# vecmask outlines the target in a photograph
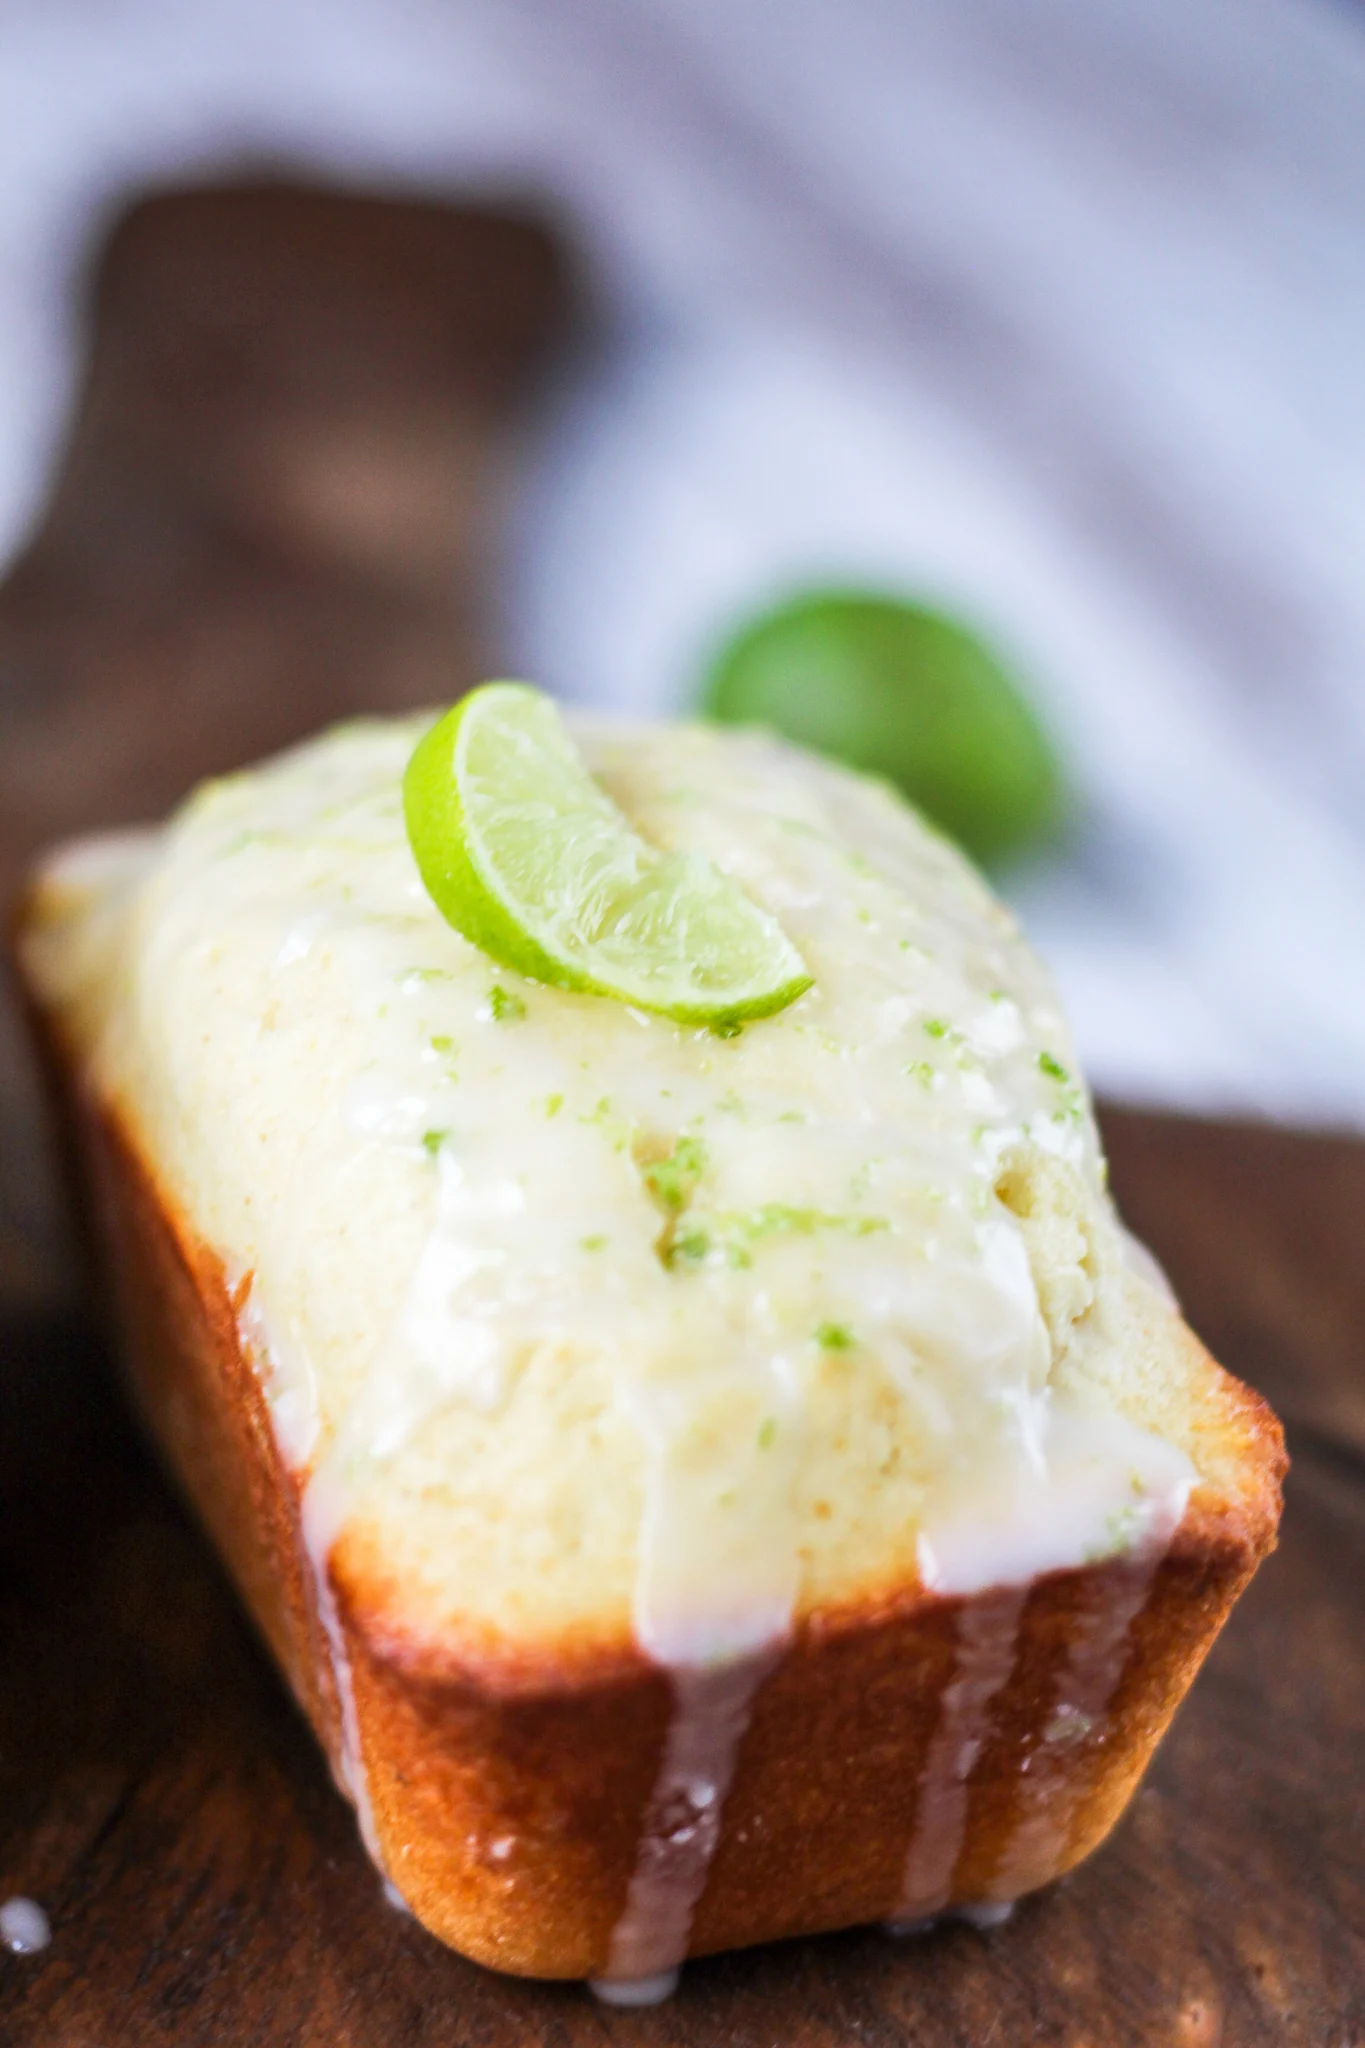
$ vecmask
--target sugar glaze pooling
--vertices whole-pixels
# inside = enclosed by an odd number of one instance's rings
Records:
[[[43,1908],[29,1897],[12,1896],[0,1903],[0,1943],[14,1954],[27,1955],[39,1953],[51,1944],[51,1929],[49,1919]]]
[[[958,856],[885,791],[765,740],[681,728],[625,730],[583,721],[575,728],[592,767],[646,837],[709,854],[781,921],[816,977],[806,997],[733,1041],[505,975],[445,926],[422,891],[402,831],[397,789],[416,724],[352,727],[200,794],[166,832],[70,858],[64,885],[96,902],[74,976],[104,1086],[135,1095],[195,1225],[252,1281],[243,1318],[285,1461],[309,1477],[304,1526],[342,1719],[340,1771],[373,1838],[346,1648],[331,1584],[334,1543],[381,1477],[402,1484],[457,1413],[495,1425],[537,1373],[597,1376],[639,1446],[641,1507],[632,1609],[636,1641],[673,1676],[676,1711],[609,1965],[616,1996],[660,1982],[683,1957],[754,1697],[856,1507],[884,1503],[888,1548],[945,1595],[1012,1583],[1104,1553],[1151,1552],[1178,1518],[1193,1468],[1058,1363],[1080,1352],[1100,1269],[1127,1258],[1104,1192],[1094,1128],[1052,990],[1008,918]],[[1004,1625],[965,1634],[940,1741],[930,1749],[906,1878],[907,1906],[949,1887],[970,1774],[1010,1657]],[[1129,1623],[1104,1633],[1057,1708],[1093,1716]],[[844,1466],[831,1465],[826,1419],[840,1399],[864,1403]],[[100,951],[130,940],[136,967],[109,986]],[[1060,1216],[1044,1249],[1032,1209]]]

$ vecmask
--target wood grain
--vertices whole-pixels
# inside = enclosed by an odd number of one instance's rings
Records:
[[[1294,1458],[1282,1544],[1236,1611],[1124,1823],[1096,1859],[992,1934],[957,1925],[909,1943],[870,1930],[694,1964],[672,2004],[634,2015],[598,2008],[584,1991],[504,1981],[460,1960],[386,1906],[315,1744],[240,1614],[216,1562],[160,1477],[114,1388],[100,1331],[56,1300],[50,1218],[33,1195],[42,1161],[15,1046],[0,1047],[0,1893],[36,1896],[52,1916],[52,1947],[30,1958],[0,1953],[0,2041],[8,2048],[408,2048],[572,2048],[605,2040],[685,2048],[989,2048],[1044,2041],[1072,2048],[1360,2048],[1365,2041],[1365,1144],[1112,1111],[1105,1121],[1120,1202],[1169,1268],[1197,1329],[1225,1364],[1269,1395],[1287,1421]],[[340,198],[256,187],[159,201],[117,229],[98,282],[91,377],[46,525],[0,597],[0,884],[42,837],[159,809],[196,773],[243,759],[347,707],[451,694],[475,672],[483,498],[500,462],[498,437],[567,305],[562,259],[536,227],[418,208],[410,218]],[[387,477],[379,513],[355,476]],[[424,437],[440,456],[421,481]]]

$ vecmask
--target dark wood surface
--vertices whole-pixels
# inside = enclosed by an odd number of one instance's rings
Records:
[[[282,2043],[332,2048],[563,2048],[603,2040],[693,2048],[1014,2048],[1023,2043],[1362,2048],[1365,2037],[1365,1144],[1115,1111],[1106,1117],[1117,1191],[1130,1219],[1168,1265],[1196,1326],[1223,1359],[1277,1403],[1295,1456],[1282,1544],[1234,1615],[1120,1830],[1093,1862],[989,1935],[958,1925],[910,1942],[871,1930],[693,1965],[672,2003],[646,2014],[603,2010],[580,1988],[515,1984],[463,1963],[386,1905],[318,1751],[238,1609],[213,1557],[150,1460],[119,1398],[100,1333],[73,1305],[42,1187],[41,1139],[15,1034],[0,1043],[0,1896],[33,1895],[52,1916],[52,1946],[35,1957],[0,1955],[0,2042],[7,2048],[259,2048]],[[535,226],[418,208],[411,216],[258,191],[166,203],[117,229],[100,273],[91,378],[46,525],[0,595],[0,881],[53,832],[153,812],[202,770],[229,765],[347,708],[449,696],[478,669],[477,568],[498,435],[567,304],[562,260]],[[324,285],[304,289],[281,258],[281,213]],[[193,253],[215,233],[232,289]],[[176,349],[150,338],[179,319]],[[436,448],[425,482],[414,448]]]

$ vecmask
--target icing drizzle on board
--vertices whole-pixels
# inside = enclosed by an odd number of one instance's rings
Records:
[[[657,845],[706,853],[782,923],[816,979],[792,1008],[728,1038],[508,975],[447,927],[422,889],[403,832],[399,782],[420,723],[361,723],[200,792],[164,831],[74,847],[48,869],[26,960],[86,1052],[96,1085],[126,1105],[194,1228],[252,1285],[239,1314],[286,1464],[307,1479],[303,1522],[341,1720],[337,1768],[379,1862],[335,1570],[356,1521],[380,1530],[395,1582],[420,1591],[433,1627],[454,1610],[495,1633],[511,1607],[532,1637],[619,1616],[672,1681],[674,1713],[606,1970],[612,1997],[656,1993],[685,1954],[754,1698],[801,1614],[877,1582],[966,1596],[954,1671],[921,1776],[903,1886],[903,1918],[924,1918],[951,1902],[973,1771],[1011,1672],[1022,1588],[1040,1573],[1113,1556],[1124,1590],[1081,1628],[1031,1778],[1043,1789],[1104,1718],[1151,1575],[1196,1475],[1187,1453],[1123,1414],[1103,1369],[1135,1288],[1151,1318],[1171,1316],[1109,1208],[1093,1119],[1049,980],[972,868],[887,790],[761,736],[573,722],[589,764],[636,827]],[[1038,1878],[1057,1801],[1031,1796],[982,1911]]]

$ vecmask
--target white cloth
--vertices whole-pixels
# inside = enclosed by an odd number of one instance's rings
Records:
[[[98,210],[132,182],[270,153],[368,180],[549,193],[585,243],[608,314],[599,346],[568,379],[533,455],[506,578],[507,643],[520,670],[578,699],[653,709],[684,703],[706,653],[737,613],[815,577],[883,583],[957,604],[1016,654],[1070,759],[1083,820],[1065,857],[1014,880],[1013,892],[1062,981],[1095,1082],[1127,1097],[1365,1124],[1365,13],[1339,0],[543,0],[50,0],[0,10],[0,544],[16,544],[31,516],[71,386],[67,282]]]

